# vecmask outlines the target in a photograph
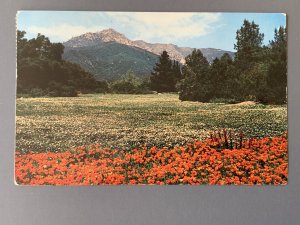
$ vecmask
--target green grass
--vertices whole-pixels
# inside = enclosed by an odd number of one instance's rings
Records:
[[[176,94],[146,95],[91,94],[73,98],[23,98],[17,99],[17,131],[16,149],[21,150],[35,150],[40,151],[49,150],[62,151],[71,147],[100,143],[106,146],[130,146],[140,144],[171,145],[184,143],[193,139],[199,139],[208,137],[210,132],[225,128],[234,130],[236,132],[243,131],[247,137],[260,137],[280,135],[287,130],[287,110],[286,105],[280,106],[226,104],[190,102],[180,102]]]

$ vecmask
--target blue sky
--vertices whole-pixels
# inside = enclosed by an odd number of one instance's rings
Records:
[[[265,34],[264,43],[267,44],[273,39],[274,33],[274,29],[280,26],[286,26],[286,16],[281,13],[172,13],[116,12],[98,12],[76,11],[22,11],[17,14],[17,29],[27,31],[27,38],[34,38],[38,32],[48,36],[52,42],[62,42],[84,33],[100,31],[107,28],[112,28],[133,40],[141,39],[151,43],[172,43],[182,47],[206,48],[209,47],[233,51],[234,47],[236,31],[242,26],[244,18],[253,21],[259,25],[261,32]]]

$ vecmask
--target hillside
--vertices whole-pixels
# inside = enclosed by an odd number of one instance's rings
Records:
[[[149,75],[158,58],[158,56],[154,54],[136,47],[132,47],[114,42],[104,42],[97,45],[73,48],[65,47],[64,57],[65,60],[79,64],[88,71],[95,75],[96,79],[101,80],[114,80],[118,79],[123,75],[129,70],[131,70],[141,77],[144,77]]]

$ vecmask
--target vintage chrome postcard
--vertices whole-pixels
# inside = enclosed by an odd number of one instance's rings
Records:
[[[17,15],[17,73],[15,183],[21,185],[115,185],[119,184],[156,185],[276,185],[287,184],[288,178],[287,103],[287,38],[286,15],[282,13],[249,13],[121,12],[71,11],[20,11]]]

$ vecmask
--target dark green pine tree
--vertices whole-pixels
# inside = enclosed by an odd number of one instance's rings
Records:
[[[181,66],[179,62],[175,60],[173,60],[172,65],[173,80],[173,84],[176,90],[178,89],[177,86],[178,82],[183,78],[181,70]]]
[[[216,98],[230,98],[232,93],[231,93],[234,88],[233,84],[234,80],[234,78],[231,73],[230,75],[231,70],[230,70],[233,65],[233,63],[232,59],[228,53],[225,53],[220,59],[216,58],[213,62],[210,67],[210,80],[212,84],[212,95]]]
[[[173,73],[174,69],[171,61],[167,52],[168,51],[163,51],[159,58],[159,60],[154,67],[150,77],[151,85],[152,89],[159,92],[172,92],[176,91],[175,84],[176,86],[176,79],[174,79],[174,75]]]
[[[183,67],[183,78],[179,85],[179,99],[184,101],[188,100],[189,101],[201,101],[206,102],[211,98],[210,93],[209,69],[209,64],[207,60],[199,49],[194,49],[192,53],[185,58],[186,63]]]
[[[178,86],[180,82],[183,78],[181,70],[182,65],[181,67],[181,65],[178,61],[174,60],[173,59],[172,67],[173,79],[174,91],[178,92]]]
[[[274,103],[284,103],[286,100],[287,77],[287,30],[283,27],[278,28],[280,29],[275,29],[274,40],[270,42],[270,56],[271,60],[269,68],[267,75],[267,85],[270,93],[269,100]]]
[[[266,82],[266,75],[268,56],[268,48],[264,47],[263,44],[264,34],[260,32],[259,25],[254,23],[254,21],[250,22],[245,19],[243,24],[241,28],[236,32],[236,43],[234,47],[237,51],[235,55],[235,59],[234,63],[235,67],[235,74],[238,74],[237,78],[238,80],[236,90],[235,98],[241,100],[245,101],[249,100],[265,102]]]
[[[264,34],[259,32],[261,31],[260,30],[259,25],[255,24],[254,21],[250,22],[249,21],[245,19],[243,25],[236,33],[236,43],[234,46],[235,50],[237,51],[235,56],[235,60],[237,67],[243,70],[248,69],[255,63],[259,60]]]

